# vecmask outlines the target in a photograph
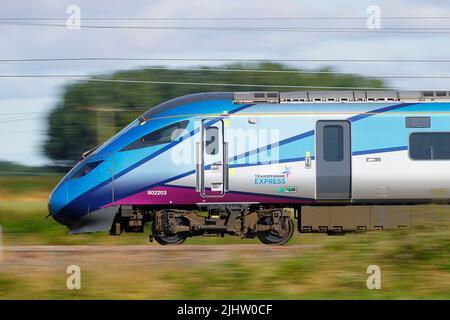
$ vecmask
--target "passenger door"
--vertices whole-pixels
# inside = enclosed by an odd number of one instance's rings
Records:
[[[349,121],[324,121],[316,122],[316,199],[351,199],[351,125]]]
[[[227,190],[228,186],[228,160],[227,143],[225,142],[224,127],[224,123],[223,119],[218,120],[202,119],[200,125],[200,140],[197,144],[196,188],[202,197],[222,197]]]

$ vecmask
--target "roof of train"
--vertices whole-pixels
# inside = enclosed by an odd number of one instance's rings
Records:
[[[184,104],[210,100],[232,100],[235,104],[250,103],[318,103],[323,102],[330,103],[361,102],[439,102],[450,101],[450,91],[409,91],[375,90],[371,91],[365,90],[344,90],[342,91],[312,91],[278,92],[274,91],[266,92],[213,92],[197,93],[179,97],[162,103],[150,109],[140,116],[140,119],[144,121],[149,119],[155,115]]]
[[[210,100],[234,100],[234,94],[231,92],[209,92],[205,93],[197,93],[179,97],[170,100],[162,103],[156,106],[151,108],[139,117],[143,120],[147,120],[152,117],[152,116],[163,112],[181,105],[189,103]]]

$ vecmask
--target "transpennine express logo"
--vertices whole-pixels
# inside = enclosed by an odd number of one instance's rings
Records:
[[[291,173],[291,167],[289,167],[285,166],[281,173],[282,174],[255,174],[254,184],[255,182],[255,184],[268,185],[266,184],[273,185],[283,185],[286,183],[286,179],[288,178]]]
[[[291,175],[291,167],[285,166],[283,172],[282,170],[282,174],[284,174],[287,179],[289,176],[290,173]]]

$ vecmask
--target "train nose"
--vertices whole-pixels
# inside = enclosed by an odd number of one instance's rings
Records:
[[[68,222],[61,213],[61,211],[67,204],[67,187],[63,180],[55,188],[50,195],[48,201],[48,207],[49,215],[58,222],[65,225],[68,225]]]
[[[76,223],[76,219],[68,215],[65,211],[69,209],[71,209],[66,206],[67,203],[64,201],[60,201],[57,197],[51,196],[49,200],[48,205],[49,216],[50,216],[57,222],[65,226],[69,229],[72,229],[73,227]]]

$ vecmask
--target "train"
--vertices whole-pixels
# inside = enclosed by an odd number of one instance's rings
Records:
[[[431,203],[447,204],[450,197],[450,91],[343,90],[339,91],[254,92],[216,92],[196,93],[173,99],[152,107],[103,144],[83,154],[82,159],[62,178],[49,197],[49,215],[58,222],[68,227],[71,234],[106,231],[113,235],[119,235],[123,232],[143,232],[149,226],[149,239],[163,245],[183,243],[188,237],[229,235],[258,239],[265,244],[280,245],[289,242],[296,228],[300,232],[324,232],[331,235],[355,231],[410,226],[416,206]]]

